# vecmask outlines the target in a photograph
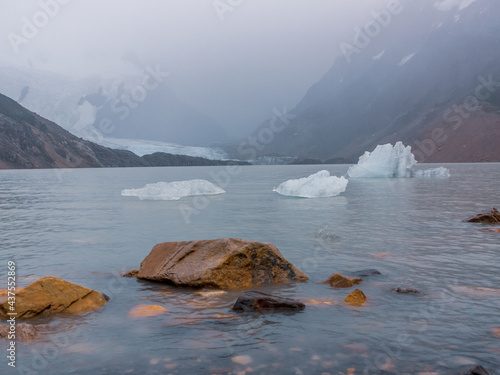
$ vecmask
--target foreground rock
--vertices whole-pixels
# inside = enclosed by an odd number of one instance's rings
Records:
[[[31,318],[42,315],[48,315],[58,313],[80,313],[94,310],[103,306],[110,299],[102,293],[53,277],[45,277],[36,281],[20,291],[16,295],[15,311],[17,314],[16,318],[21,319]],[[0,316],[6,318],[10,307],[6,299],[1,301],[0,306]]]
[[[500,224],[500,213],[496,208],[492,208],[491,210],[487,212],[481,213],[467,220],[467,222],[476,223],[496,224]]]
[[[37,334],[37,331],[34,325],[23,323],[19,323],[14,326],[16,327],[12,329],[10,325],[0,325],[0,337],[10,341],[18,340],[24,342],[33,340]],[[11,336],[14,335],[15,337]]]
[[[227,239],[202,240],[175,242],[167,242],[156,245],[142,263],[137,278],[163,282],[169,282],[180,286],[197,287],[210,287],[224,289],[245,288],[267,284],[285,283],[295,281],[306,281],[308,278],[306,274],[298,269],[286,260],[275,246],[269,243],[252,242],[234,238]]]
[[[251,311],[268,311],[291,310],[301,310],[305,308],[304,303],[296,300],[280,297],[254,291],[250,291],[241,295],[237,300],[233,308],[234,311],[240,311],[244,312]]]
[[[345,302],[351,305],[356,306],[360,306],[366,301],[366,297],[364,293],[360,290],[356,289],[347,296],[344,301]]]
[[[335,273],[327,280],[324,283],[328,284],[333,287],[338,288],[349,288],[362,282],[362,278],[354,278],[352,279],[346,276],[342,275],[338,273]]]
[[[488,371],[485,370],[482,366],[478,365],[477,365],[466,372],[464,375],[490,375]]]

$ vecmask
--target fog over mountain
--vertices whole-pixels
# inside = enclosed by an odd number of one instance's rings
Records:
[[[355,161],[359,155],[381,143],[401,141],[411,145],[420,161],[500,161],[498,148],[499,94],[500,25],[497,21],[500,4],[494,0],[412,0],[314,1],[239,1],[217,0],[206,2],[184,1],[97,1],[39,0],[7,3],[0,17],[0,25],[4,38],[0,40],[0,92],[77,135],[104,145],[119,144],[130,150],[123,138],[195,146],[225,146],[233,158],[252,159],[258,157],[293,156],[308,161],[315,159],[343,162]]]
[[[253,158],[254,154],[278,154],[353,162],[366,150],[372,150],[376,145],[401,140],[413,146],[414,152],[419,160],[430,162],[500,161],[500,25],[498,21],[500,2],[494,0],[418,1],[405,0],[393,9],[389,7],[358,31],[351,41],[341,44],[345,56],[338,57],[330,69],[307,93],[297,106],[287,116],[288,121],[270,135],[270,120],[264,122],[254,135],[240,145],[239,153]]]
[[[185,118],[207,122],[210,128],[221,130],[230,138],[235,139],[245,136],[272,114],[274,108],[294,107],[313,83],[321,77],[340,53],[339,42],[350,39],[355,25],[363,25],[370,17],[370,12],[385,6],[388,0],[336,1],[303,2],[298,0],[208,1],[110,1],[26,0],[22,2],[4,2],[0,19],[0,62],[19,71],[15,79],[7,73],[0,76],[1,92],[18,100],[28,83],[19,83],[18,75],[30,78],[30,88],[21,102],[33,111],[60,112],[54,117],[42,114],[57,123],[63,117],[72,117],[44,104],[34,108],[31,101],[49,100],[58,108],[58,100],[65,100],[73,112],[80,113],[79,97],[98,93],[100,88],[109,93],[123,81],[128,84],[135,79],[141,80],[148,66],[169,73],[160,90],[148,93],[151,101],[166,99],[183,103]],[[138,134],[145,124],[140,124],[135,131],[119,133],[115,136],[152,137],[150,133]],[[58,73],[54,85],[46,86],[46,72]],[[46,96],[37,89],[43,85],[49,92]],[[67,128],[72,123],[63,121],[59,124]],[[9,92],[2,89],[10,85]]]

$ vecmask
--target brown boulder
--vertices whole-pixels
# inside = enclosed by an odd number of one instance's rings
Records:
[[[211,287],[225,289],[246,288],[268,284],[284,283],[294,281],[306,281],[308,278],[306,274],[298,269],[286,260],[275,246],[269,243],[263,243],[233,238],[227,239],[202,240],[175,242],[167,242],[156,245],[141,264],[137,278],[172,283],[180,286],[197,287]]]
[[[357,289],[356,289],[348,295],[344,301],[345,302],[351,305],[358,306],[362,305],[366,300],[366,296],[365,295],[361,290]]]
[[[352,278],[352,279],[346,276],[342,275],[338,273],[335,273],[327,280],[324,283],[336,288],[349,288],[362,282],[362,278]]]
[[[12,327],[12,329],[10,325],[0,325],[0,337],[10,341],[17,340],[26,342],[27,341],[32,341],[37,334],[37,330],[33,325],[24,323],[19,323]]]
[[[48,315],[58,313],[79,313],[94,310],[104,305],[110,299],[102,293],[53,277],[44,277],[31,284],[16,294],[15,307],[16,318],[21,319],[31,318],[40,315]],[[7,317],[7,313],[12,312],[7,300],[0,302],[0,316]]]
[[[481,213],[467,220],[467,222],[476,223],[496,224],[500,224],[500,213],[496,208],[492,208],[491,210],[487,212]]]

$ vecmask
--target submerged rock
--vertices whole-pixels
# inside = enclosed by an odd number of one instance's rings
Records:
[[[396,293],[403,294],[413,294],[418,295],[422,294],[421,292],[415,289],[407,288],[394,288],[392,291]]]
[[[71,314],[91,311],[101,307],[110,299],[100,292],[90,289],[53,277],[45,277],[36,281],[20,291],[16,295],[15,311],[17,314],[16,318],[21,319],[33,318],[40,315],[47,315],[59,313],[69,313]],[[7,300],[0,302],[0,316],[7,317],[7,313],[11,312]]]
[[[267,284],[285,283],[295,281],[306,281],[308,278],[306,274],[298,269],[286,260],[275,246],[269,243],[263,243],[233,238],[226,239],[202,240],[175,242],[167,242],[156,245],[142,263],[137,278],[142,279],[172,283],[179,286],[198,287],[210,287],[222,289],[245,288]]]
[[[122,275],[122,277],[131,278],[135,278],[139,272],[138,270],[134,269]]]
[[[376,276],[381,275],[381,271],[380,273],[377,269],[362,269],[364,270],[355,271],[353,274],[359,277],[361,277]]]
[[[233,311],[251,311],[296,310],[301,310],[305,308],[305,304],[299,301],[254,291],[250,291],[239,296],[233,307]]]
[[[361,290],[357,289],[356,289],[347,296],[344,301],[345,302],[351,305],[358,306],[362,305],[366,300],[366,296],[365,295]]]
[[[349,288],[362,282],[362,278],[354,278],[352,279],[346,276],[342,275],[338,273],[335,273],[327,280],[324,283],[328,284],[333,287],[338,288]]]
[[[128,314],[129,317],[150,317],[168,312],[169,312],[169,310],[161,306],[157,305],[148,305],[142,304],[134,307]]]
[[[37,334],[37,330],[33,325],[25,323],[19,323],[15,325],[15,329],[13,332],[10,325],[0,325],[0,337],[1,337],[12,342],[14,338],[11,336],[9,339],[9,334],[15,334],[15,340],[23,341],[24,342],[33,340]]]
[[[492,208],[490,211],[481,213],[473,217],[468,219],[467,222],[476,223],[496,224],[500,224],[500,213],[496,208]]]
[[[478,365],[468,370],[464,375],[490,375],[488,371],[483,368],[482,366]]]

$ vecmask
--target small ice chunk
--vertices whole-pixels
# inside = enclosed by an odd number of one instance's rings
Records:
[[[423,170],[419,170],[414,172],[414,176],[416,177],[423,178],[446,178],[450,177],[450,173],[449,169],[442,167],[438,167],[440,168],[434,168]]]
[[[122,190],[121,195],[124,196],[134,196],[139,197],[140,200],[178,200],[184,197],[190,196],[223,194],[226,191],[206,180],[197,179],[193,180],[168,182],[161,182],[149,184],[142,188],[134,189],[128,189]]]
[[[350,178],[367,178],[384,177],[388,178],[393,177],[412,177],[412,167],[417,163],[414,156],[411,152],[411,146],[404,146],[402,142],[398,142],[393,146],[390,144],[378,145],[372,153],[366,151],[359,159],[357,165],[351,166],[347,173]]]
[[[282,195],[308,198],[331,197],[336,196],[345,191],[348,183],[348,180],[344,177],[331,176],[329,171],[323,170],[304,178],[287,180],[272,190]]]

